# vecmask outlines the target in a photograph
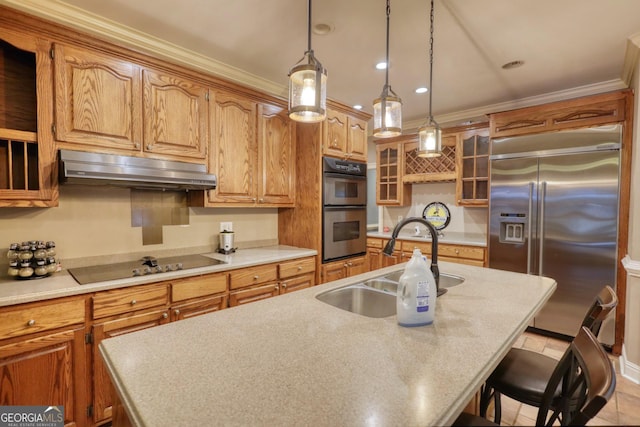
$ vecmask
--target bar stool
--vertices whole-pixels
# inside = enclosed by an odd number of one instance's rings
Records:
[[[512,348],[490,376],[484,385],[481,393],[480,406],[480,415],[486,418],[486,413],[492,397],[494,401],[494,421],[499,424],[501,419],[501,409],[500,396],[503,394],[525,404],[537,407],[541,406],[545,389],[554,370],[557,366],[557,360],[533,351],[522,349]],[[615,291],[608,284],[600,291],[582,323],[581,327],[586,327],[596,336],[598,335],[602,322],[616,306],[618,301]],[[561,391],[559,387],[556,391],[557,396]]]
[[[581,327],[579,332],[557,364],[548,380],[540,403],[536,422],[536,426],[551,426],[555,423],[562,425],[584,425],[602,409],[612,396],[616,386],[615,373],[612,363],[594,334],[586,327]],[[495,426],[499,425],[479,416],[464,413],[452,425],[457,426]]]

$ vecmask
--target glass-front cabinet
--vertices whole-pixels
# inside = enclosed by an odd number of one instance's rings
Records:
[[[477,129],[464,132],[458,142],[457,152],[458,154],[458,178],[456,181],[456,186],[457,204],[461,206],[488,206],[489,178],[489,150],[490,144],[489,129]]]
[[[403,206],[411,203],[411,188],[410,184],[404,184],[402,178],[402,173],[404,166],[404,142],[398,141],[393,142],[376,142],[377,169],[376,184],[376,203],[379,205]]]

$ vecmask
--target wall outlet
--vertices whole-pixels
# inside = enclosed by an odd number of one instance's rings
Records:
[[[403,216],[402,215],[398,215],[397,220],[398,223],[402,221],[403,220]]]
[[[226,231],[233,231],[233,223],[231,222],[221,222],[220,225],[220,230],[221,232]]]

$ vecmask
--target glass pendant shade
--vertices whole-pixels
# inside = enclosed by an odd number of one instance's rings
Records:
[[[442,132],[438,126],[432,122],[420,128],[418,134],[419,134],[418,157],[437,157],[441,155]]]
[[[289,74],[289,116],[292,120],[302,122],[316,122],[323,121],[326,117],[326,89],[327,71],[310,55],[309,63],[298,65],[292,68]]]
[[[400,98],[391,96],[386,96],[374,100],[373,108],[374,116],[374,124],[373,137],[387,138],[401,135],[402,131],[402,103]]]

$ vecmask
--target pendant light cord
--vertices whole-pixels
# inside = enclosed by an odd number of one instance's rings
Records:
[[[312,16],[312,0],[308,0],[308,47],[307,52],[311,52],[312,50],[311,42],[312,32],[311,28]]]
[[[430,25],[429,55],[430,61],[429,91],[429,120],[435,123],[432,113],[432,105],[433,83],[432,85],[433,77],[433,44],[434,40],[433,36],[434,32],[434,0],[431,0]]]
[[[386,70],[385,79],[385,93],[388,86],[389,68],[390,64],[389,63],[389,49],[390,17],[390,0],[387,0],[386,5],[386,65],[385,72]]]

